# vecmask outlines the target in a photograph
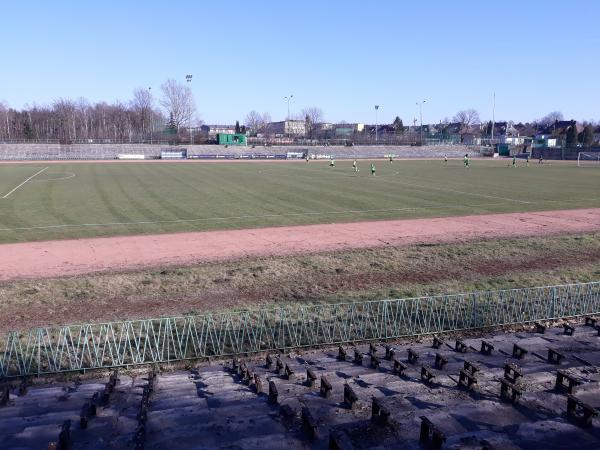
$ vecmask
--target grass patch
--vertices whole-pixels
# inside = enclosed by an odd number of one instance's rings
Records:
[[[0,202],[0,243],[55,239],[257,227],[389,219],[600,207],[599,183],[596,171],[565,164],[508,168],[505,161],[474,160],[471,168],[465,171],[461,161],[451,161],[447,167],[439,161],[398,161],[391,164],[384,161],[376,162],[377,176],[373,177],[365,170],[354,174],[350,161],[340,161],[335,168],[328,167],[327,162],[296,163],[256,162],[223,164],[190,162],[161,164],[140,163],[68,164],[53,164],[43,173]],[[0,165],[0,197],[44,165]],[[68,179],[51,181],[67,173],[77,175]]]
[[[66,278],[16,282],[0,285],[0,331],[46,325],[155,317],[216,310],[307,302],[338,302],[410,297],[433,294],[593,281],[600,280],[600,233],[569,236],[491,240],[465,243],[442,244],[428,247],[419,246],[376,248],[290,257],[253,258],[234,262],[214,263],[183,268],[81,276]]]

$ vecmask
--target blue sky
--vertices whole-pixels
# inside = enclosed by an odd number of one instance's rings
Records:
[[[415,102],[425,100],[423,122],[437,122],[465,108],[476,108],[484,120],[492,117],[492,94],[496,92],[496,119],[533,120],[557,109],[567,118],[600,120],[600,102],[600,1],[583,1],[341,1],[181,1],[9,1],[3,2],[0,18],[0,99],[19,109],[28,104],[47,104],[60,97],[72,98],[85,97],[92,101],[129,101],[135,87],[150,87],[158,95],[160,84],[169,77],[184,81],[186,73],[194,74],[192,86],[201,119],[209,123],[230,123],[243,119],[250,110],[268,111],[274,120],[283,118],[288,110],[283,97],[292,93],[291,113],[310,106],[321,106],[328,121],[374,122],[374,104],[380,104],[379,123],[391,122],[397,114],[408,124],[419,114]]]

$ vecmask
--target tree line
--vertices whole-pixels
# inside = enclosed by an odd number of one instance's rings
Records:
[[[111,141],[142,142],[162,138],[168,122],[170,131],[176,133],[183,127],[194,126],[196,108],[192,92],[189,85],[170,79],[160,86],[161,96],[155,101],[151,88],[138,88],[133,91],[132,99],[126,102],[117,101],[113,103],[100,102],[93,104],[84,98],[75,99],[60,98],[48,105],[27,107],[21,110],[14,109],[0,102],[0,140],[42,140],[63,142]]]
[[[151,88],[138,88],[133,91],[131,100],[125,102],[117,101],[113,103],[100,102],[93,104],[84,98],[75,99],[60,98],[48,105],[27,107],[21,110],[14,109],[0,101],[0,141],[27,140],[38,140],[67,143],[72,142],[149,142],[166,140],[185,132],[184,127],[198,127],[202,122],[197,119],[195,102],[189,83],[182,83],[169,78],[160,87],[160,97],[155,99]],[[241,126],[236,122],[236,132],[242,131],[252,136],[267,131],[272,118],[268,112],[260,113],[253,109],[246,117]],[[472,108],[459,111],[451,118],[456,132],[461,135],[472,132],[474,126],[481,124],[479,112]],[[305,121],[307,137],[313,137],[318,125],[325,120],[323,110],[315,105],[301,110],[294,118]],[[582,144],[589,145],[594,141],[594,124],[584,122],[582,132],[574,125],[566,130],[566,141],[568,145]],[[528,125],[534,131],[563,121],[563,115],[558,111],[554,111]],[[396,116],[390,127],[396,135],[404,134],[406,128],[401,118]],[[486,135],[491,135],[492,121],[483,125],[482,131]],[[449,129],[450,121],[446,118],[440,124],[441,131]],[[416,129],[416,118],[413,124]]]

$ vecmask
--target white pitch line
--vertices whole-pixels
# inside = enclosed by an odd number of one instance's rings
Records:
[[[417,184],[404,182],[400,181],[392,175],[382,175],[375,177],[356,177],[357,179],[366,180],[377,180],[384,179],[384,181],[419,189],[414,190],[430,190],[446,192],[450,192],[477,197],[485,198],[508,201],[525,204],[529,204],[532,202],[517,199],[470,192],[457,190],[444,187],[425,186]],[[354,176],[345,173],[337,172],[332,172],[332,174],[343,176],[347,176],[355,178]],[[400,171],[395,171],[394,174],[399,175]],[[402,175],[403,180],[410,179]],[[317,172],[317,170],[310,170],[313,172]]]
[[[76,174],[71,172],[66,172],[66,174],[70,174],[65,176],[56,178],[51,178],[34,180],[34,182],[41,182],[60,181],[70,179],[76,177]]]
[[[95,223],[69,224],[61,224],[41,226],[6,228],[0,228],[0,232],[40,230],[48,229],[98,227],[122,226],[133,225],[151,225],[185,223],[203,222],[233,220],[254,219],[302,216],[317,216],[338,215],[351,214],[396,212],[435,209],[486,207],[506,204],[506,202],[501,202],[497,203],[475,204],[455,204],[424,207],[413,207],[384,209],[350,210],[315,212],[287,213],[279,214],[249,215],[200,218],[151,221],[115,222]]]
[[[497,206],[502,205],[506,205],[507,201],[501,202],[478,204],[451,204],[435,206],[412,207],[383,209],[351,210],[293,213],[232,216],[169,220],[149,221],[116,222],[94,223],[68,224],[60,224],[28,227],[0,228],[0,232],[41,230],[50,229],[73,228],[102,227],[136,225],[153,225],[217,221],[270,218],[300,216],[321,216],[351,214],[397,212],[404,211],[429,210],[452,208],[468,208]],[[600,197],[594,197],[592,198],[583,198],[571,201],[575,203],[585,201],[600,201]],[[561,203],[563,200],[541,200],[535,202],[535,204],[550,203]],[[550,213],[553,211],[537,211],[523,211],[537,214],[544,213]]]
[[[449,192],[485,198],[495,199],[527,204],[532,202],[527,201],[497,196],[469,192],[452,189],[446,187],[442,188],[438,188],[430,186],[426,186],[404,183],[400,183],[409,186],[415,186],[425,190],[429,189],[432,190],[436,190],[444,192],[448,191]]]
[[[445,187],[424,186],[418,184],[402,182],[397,179],[396,178],[383,180],[409,187],[419,188],[422,190],[432,190],[446,192],[450,192],[472,196],[501,200],[515,202],[525,204],[530,204],[531,202],[527,201],[497,196],[469,192],[452,189]],[[407,177],[403,177],[403,179],[407,179]]]
[[[47,166],[34,174],[25,180],[1,198],[5,199],[6,198],[36,176],[40,174],[49,168],[49,166]]]

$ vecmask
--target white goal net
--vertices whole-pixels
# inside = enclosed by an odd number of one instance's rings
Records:
[[[600,152],[578,152],[578,166],[591,166],[600,167]]]

